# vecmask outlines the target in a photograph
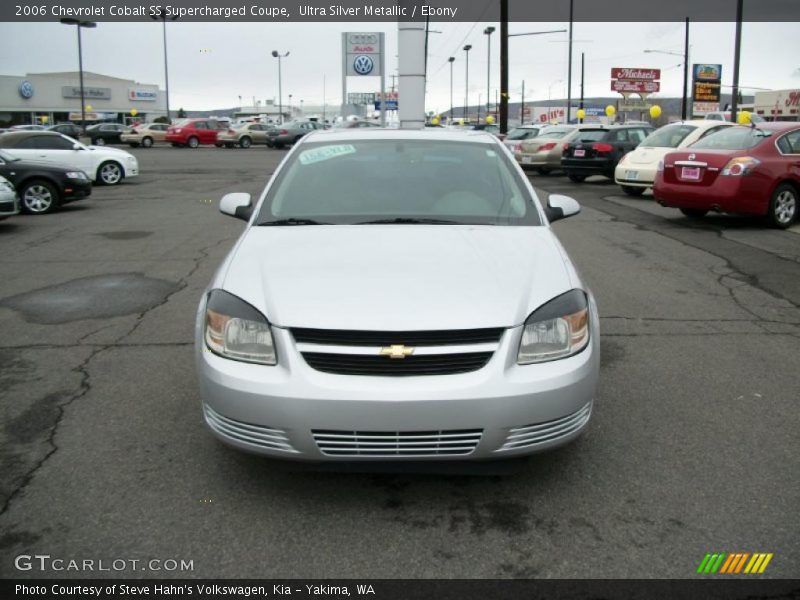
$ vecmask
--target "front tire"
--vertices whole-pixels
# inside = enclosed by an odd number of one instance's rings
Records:
[[[117,185],[122,181],[124,174],[122,166],[118,163],[114,161],[106,161],[99,166],[97,173],[96,181],[104,185]]]
[[[647,188],[622,185],[621,186],[622,191],[626,194],[633,197],[638,197],[642,196],[646,189]]]
[[[568,172],[567,177],[574,183],[583,183],[587,177],[586,175],[575,173]]]
[[[197,149],[199,145],[199,141],[197,137],[191,136],[188,140],[188,146],[193,149]]]
[[[239,141],[239,145],[241,149],[246,149],[250,147],[252,143],[251,138],[245,136]]]
[[[53,185],[46,181],[40,180],[34,180],[24,184],[19,191],[22,211],[28,214],[46,214],[56,209],[60,203],[60,199],[58,193]]]
[[[150,137],[144,137],[141,142],[141,145],[145,148],[149,148],[153,146],[153,139]]]
[[[709,210],[684,208],[679,208],[680,212],[689,218],[694,219],[700,219],[704,217],[708,212]]]
[[[773,193],[769,206],[768,217],[771,225],[776,228],[782,229],[786,229],[791,226],[797,217],[798,201],[798,190],[789,184],[783,183],[778,186]]]

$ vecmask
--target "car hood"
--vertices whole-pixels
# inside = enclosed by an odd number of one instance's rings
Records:
[[[535,308],[571,288],[571,276],[558,242],[548,227],[405,225],[330,226],[251,226],[236,249],[223,281],[223,288],[258,308],[276,326],[366,330],[432,330],[519,326]]]

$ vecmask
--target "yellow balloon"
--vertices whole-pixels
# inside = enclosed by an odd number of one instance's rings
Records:
[[[440,124],[440,120],[439,117],[433,117],[431,120],[431,124],[435,126],[437,126]]]
[[[49,117],[47,116],[43,116],[41,117],[40,118],[42,123],[47,123],[49,121]]]
[[[138,113],[138,110],[135,108],[134,108],[130,110],[130,112],[131,116],[136,117]]]
[[[608,105],[605,109],[605,114],[609,117],[613,117],[616,113],[616,108],[612,105]]]
[[[485,118],[485,122],[488,124],[493,124],[495,120],[493,116],[491,115],[489,115]]]
[[[85,107],[86,112],[87,111],[91,111],[92,110],[92,106],[87,104]]]
[[[458,124],[462,126],[464,125],[464,119],[459,119]]]
[[[747,125],[751,123],[751,112],[743,110],[737,113],[737,124]]]
[[[656,105],[650,107],[649,112],[651,118],[656,119],[660,117],[662,113],[662,110],[660,106]]]
[[[585,119],[586,115],[586,111],[583,109],[578,109],[576,113],[577,118],[582,120]]]

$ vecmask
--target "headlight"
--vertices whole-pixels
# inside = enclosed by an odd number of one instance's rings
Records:
[[[266,318],[255,308],[233,295],[221,290],[212,290],[209,295],[206,307],[205,332],[204,336],[207,347],[213,352],[223,357],[239,361],[269,365],[276,365],[276,355],[269,324]]]
[[[0,181],[0,189],[2,189],[7,190],[11,192],[15,192],[15,189],[13,185],[6,181]]]
[[[67,178],[71,179],[82,180],[88,180],[88,177],[84,172],[80,171],[75,171],[71,172],[67,172],[66,174]]]
[[[576,354],[587,346],[589,339],[589,314],[587,296],[582,290],[574,289],[553,299],[530,315],[525,323],[518,353],[518,364],[528,364],[544,362],[564,358]]]

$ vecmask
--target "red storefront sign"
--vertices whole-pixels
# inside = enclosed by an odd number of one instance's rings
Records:
[[[660,80],[661,71],[660,69],[638,68],[622,68],[617,67],[612,68],[611,79],[634,81],[653,81]]]

